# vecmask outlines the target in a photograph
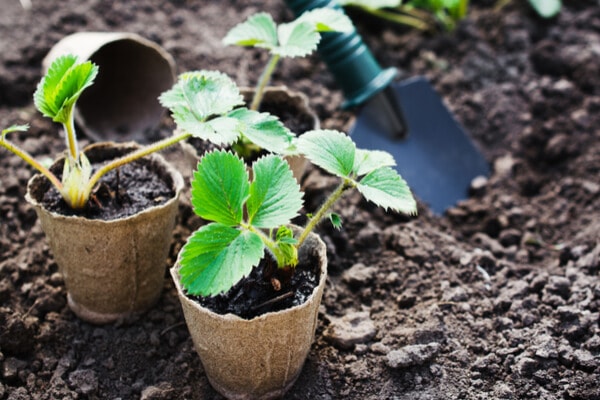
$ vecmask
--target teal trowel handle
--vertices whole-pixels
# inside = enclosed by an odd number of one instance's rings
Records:
[[[344,93],[346,100],[341,107],[348,108],[362,103],[389,85],[397,74],[397,70],[393,68],[382,69],[356,31],[356,29],[349,33],[336,33],[328,32],[323,34],[319,49],[320,56],[325,62]],[[304,12],[316,8],[328,7],[337,9],[343,12],[341,6],[334,0],[284,0],[291,9],[298,16]]]

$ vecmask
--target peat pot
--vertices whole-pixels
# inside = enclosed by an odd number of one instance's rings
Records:
[[[86,89],[77,103],[74,118],[86,135],[95,141],[104,141],[113,140],[119,142],[134,140],[139,143],[151,143],[150,134],[159,124],[165,110],[158,101],[158,96],[174,84],[176,70],[175,61],[167,51],[157,44],[137,34],[129,32],[77,32],[66,36],[54,45],[42,62],[44,74],[57,57],[67,54],[75,54],[81,61],[89,60],[98,65],[100,70],[93,86]]]
[[[172,187],[175,195],[162,205],[154,206],[130,216],[107,221],[76,216],[67,216],[49,211],[42,205],[42,200],[51,185],[47,179],[39,174],[30,179],[27,189],[26,200],[34,207],[66,285],[68,305],[77,316],[86,321],[97,324],[109,323],[149,309],[159,299],[164,283],[164,275],[178,208],[178,199],[184,184],[182,176],[157,153],[144,158],[155,173]],[[99,143],[87,147],[84,151],[92,163],[113,159],[139,147],[133,143]],[[56,161],[52,169],[61,169],[65,158]]]
[[[322,240],[315,234],[311,234],[300,249],[299,254],[300,264],[310,255],[320,263],[320,271],[319,284],[306,302],[300,305],[280,311],[267,313],[249,320],[244,319],[232,314],[220,315],[213,312],[188,297],[181,286],[178,271],[180,267],[178,262],[170,271],[180,299],[187,325],[209,381],[218,392],[230,399],[273,399],[282,397],[293,385],[300,373],[313,341],[317,324],[318,310],[326,280],[327,269],[326,248]]]
[[[267,112],[278,117],[284,124],[289,129],[296,134],[300,135],[307,131],[319,129],[320,123],[317,115],[314,110],[310,107],[308,99],[304,93],[293,91],[284,86],[272,86],[265,89],[263,100],[259,111]],[[300,182],[307,166],[307,160],[302,156],[286,156],[285,158],[290,166],[294,176],[298,182]],[[180,142],[192,170],[196,168],[197,163],[203,152],[193,145],[194,139]],[[247,104],[251,102],[254,93],[254,89],[248,88],[239,89]]]

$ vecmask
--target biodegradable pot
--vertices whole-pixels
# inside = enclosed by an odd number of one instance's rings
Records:
[[[178,271],[180,267],[179,261],[170,271],[176,287],[188,328],[210,383],[220,393],[230,399],[272,399],[281,397],[291,388],[300,373],[313,341],[317,324],[318,310],[326,281],[327,269],[326,246],[316,234],[311,234],[300,249],[299,254],[301,264],[309,255],[316,255],[320,264],[320,274],[319,283],[310,297],[302,305],[275,312],[267,313],[249,320],[244,319],[232,314],[220,315],[213,312],[188,297],[181,286]]]
[[[165,270],[178,208],[179,197],[184,185],[182,176],[158,154],[153,154],[145,158],[160,177],[172,187],[175,195],[162,205],[154,206],[131,216],[108,221],[91,219],[77,216],[67,216],[46,210],[42,204],[43,197],[50,187],[49,181],[39,173],[31,178],[27,186],[26,200],[34,207],[66,285],[68,304],[72,311],[83,320],[97,324],[108,323],[149,309],[159,298],[163,287]],[[100,143],[86,147],[84,151],[92,163],[113,159],[139,147],[133,143]],[[60,169],[64,162],[64,158],[56,161],[52,170]]]
[[[171,55],[157,44],[134,33],[118,32],[79,32],[65,37],[55,44],[43,61],[43,72],[47,71],[53,60],[62,55],[73,54],[84,60],[89,60],[97,64],[100,70],[94,84],[83,93],[77,103],[74,117],[86,135],[96,141],[123,141],[134,140],[140,143],[150,142],[148,132],[158,125],[165,110],[158,101],[158,95],[171,88],[175,80],[175,63]]]
[[[308,99],[306,95],[300,92],[293,91],[284,86],[272,86],[265,89],[261,110],[265,111],[277,116],[296,134],[300,135],[307,131],[312,130],[319,129],[320,125],[319,119],[314,110],[310,107]],[[285,157],[297,181],[300,182],[307,166],[307,160],[302,156],[287,156]],[[193,171],[196,167],[197,163],[202,155],[198,153],[198,150],[187,141],[182,141],[181,145]],[[240,91],[247,103],[250,103],[255,90],[251,88],[241,88]],[[295,127],[296,123],[307,127],[298,132]],[[285,115],[279,115],[278,110],[282,110]],[[285,122],[289,120],[293,126]],[[271,110],[272,105],[276,110]]]

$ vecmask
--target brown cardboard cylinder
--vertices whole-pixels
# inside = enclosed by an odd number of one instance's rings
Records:
[[[319,129],[320,125],[318,117],[309,104],[308,98],[303,93],[299,92],[293,91],[284,86],[272,86],[266,88],[264,94],[264,101],[288,104],[288,110],[294,110],[307,116],[312,122],[311,130]],[[300,183],[307,166],[308,162],[301,154],[296,156],[288,156],[284,157],[289,164],[295,178]],[[198,162],[202,155],[190,144],[185,141],[180,144],[190,163],[190,169],[192,170],[196,168]],[[247,88],[241,88],[240,91],[249,104],[255,89]],[[296,134],[301,134],[305,132],[293,132]]]
[[[178,292],[187,325],[209,381],[216,390],[229,399],[273,399],[282,397],[293,385],[300,373],[313,341],[317,324],[318,310],[326,281],[327,269],[326,246],[317,235],[311,233],[299,251],[300,261],[309,252],[314,252],[318,255],[321,271],[319,284],[307,301],[302,305],[276,312],[271,312],[249,320],[243,319],[233,314],[219,315],[201,306],[196,302],[187,297],[181,285],[178,272],[180,266],[178,262],[170,271]]]
[[[76,104],[75,120],[82,127],[85,134],[96,141],[106,141],[110,140],[119,142],[134,140],[140,143],[150,142],[148,132],[157,126],[165,111],[158,101],[159,94],[172,87],[175,80],[175,63],[172,57],[159,45],[136,34],[121,32],[80,32],[65,37],[54,46],[43,61],[43,72],[47,71],[53,60],[62,55],[73,54],[83,61],[90,60],[99,66],[99,73],[93,85],[85,90]]]
[[[31,178],[28,184],[26,199],[34,207],[53,254],[65,281],[68,303],[73,312],[82,319],[95,324],[108,323],[148,309],[159,299],[163,287],[165,270],[178,208],[179,195],[184,185],[182,176],[157,153],[146,157],[154,168],[172,185],[175,195],[164,204],[152,207],[131,216],[108,221],[87,219],[79,216],[64,216],[47,210],[41,205],[41,201],[50,184],[46,178],[39,174]],[[84,149],[91,162],[114,158],[138,147],[131,143],[99,143]]]

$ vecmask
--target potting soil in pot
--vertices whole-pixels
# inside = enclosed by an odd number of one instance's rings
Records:
[[[43,206],[50,211],[65,215],[76,215],[91,219],[111,220],[130,216],[154,206],[164,204],[174,196],[173,188],[152,170],[148,160],[141,159],[123,166],[106,174],[101,178],[89,204],[84,210],[76,211],[68,207],[58,191],[53,187],[46,192],[42,202]],[[99,165],[93,165],[94,171]]]
[[[218,314],[224,314],[231,313],[245,319],[250,319],[268,312],[278,311],[302,304],[313,292],[319,281],[318,258],[314,254],[302,260],[293,270],[282,271],[277,269],[275,262],[269,255],[261,260],[258,266],[246,277],[225,293],[211,297],[190,296],[203,306]]]

